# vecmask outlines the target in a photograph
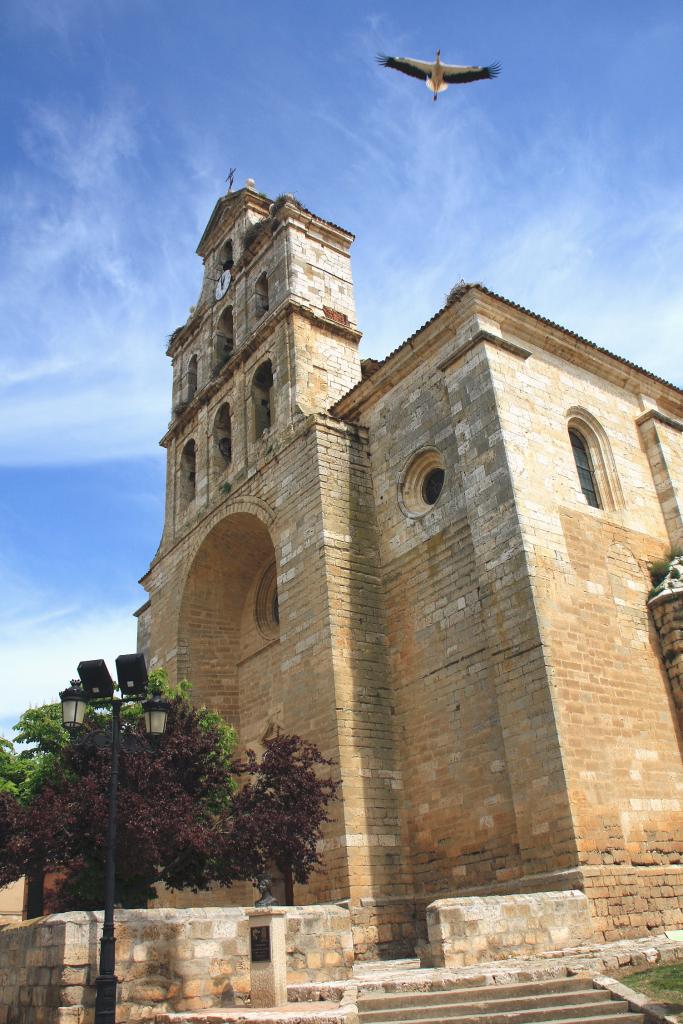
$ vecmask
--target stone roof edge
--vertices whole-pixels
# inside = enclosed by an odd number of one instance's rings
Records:
[[[268,207],[272,201],[264,194],[250,188],[242,188],[234,192],[230,192],[220,196],[216,202],[196,249],[196,253],[204,259],[207,254],[209,241],[214,231],[219,224],[224,210],[230,205],[234,205],[239,198],[248,202],[253,201],[255,205]]]
[[[206,240],[209,236],[220,218],[220,214],[225,206],[227,201],[240,195],[243,190],[243,188],[233,193],[227,193],[219,197],[215,204],[196,248],[196,253],[201,256],[203,247]]]
[[[407,348],[414,348],[413,343],[449,310],[457,306],[468,293],[477,291],[490,298],[518,312],[530,317],[538,323],[557,331],[594,352],[617,362],[682,396],[683,389],[632,362],[585,338],[573,331],[502,296],[481,284],[465,284],[458,292],[455,298],[443,306],[428,320],[403,342],[383,359],[378,361],[379,365],[370,376],[360,381],[352,388],[328,410],[330,414],[343,419],[354,414],[367,401],[374,395],[378,384],[377,375],[382,374],[382,370]],[[353,402],[348,401],[352,396],[356,396]]]
[[[228,203],[232,203],[238,197],[254,198],[261,205],[265,204],[268,209],[275,202],[264,194],[251,189],[243,188],[234,192],[228,193],[220,197],[216,202],[196,249],[196,253],[202,257],[206,256],[207,243],[216,227],[220,221],[222,213]],[[300,211],[319,223],[341,233],[352,240],[356,239],[355,234],[335,223],[319,216],[295,199],[295,204]]]
[[[341,233],[352,240],[355,240],[356,234],[343,227],[333,222],[321,217],[300,203],[299,207],[302,212],[309,215],[317,222],[335,230],[336,231]]]
[[[651,420],[656,420],[683,434],[683,422],[675,419],[662,413],[658,410],[653,409],[649,409],[635,420],[639,426]]]

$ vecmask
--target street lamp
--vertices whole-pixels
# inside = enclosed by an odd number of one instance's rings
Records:
[[[78,729],[83,724],[85,712],[87,705],[87,699],[85,694],[78,681],[72,681],[71,686],[60,694],[62,709],[62,721],[65,728],[71,733]]]
[[[111,703],[112,712],[111,734],[107,738],[98,733],[94,738],[96,747],[111,746],[111,770],[106,845],[104,918],[100,949],[99,973],[96,980],[95,1024],[115,1024],[117,979],[115,972],[115,945],[114,922],[116,816],[120,748],[135,750],[141,748],[133,737],[120,737],[120,709],[124,702],[141,702],[147,691],[148,680],[144,657],[141,653],[117,656],[116,663],[118,684],[121,696],[114,697],[114,683],[105,662],[101,659],[80,662],[77,669],[82,687],[76,682],[60,694],[63,724],[73,737],[83,723],[86,706],[90,701]],[[170,705],[156,692],[143,706],[146,732],[155,739],[164,733]]]
[[[160,693],[155,693],[153,696],[142,704],[144,714],[145,728],[148,735],[152,737],[157,738],[165,733],[169,708],[169,704],[161,698]]]

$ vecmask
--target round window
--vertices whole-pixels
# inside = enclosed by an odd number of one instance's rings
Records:
[[[442,468],[437,468],[428,472],[423,482],[422,489],[422,496],[425,503],[430,506],[435,504],[441,493],[443,486],[445,473]]]
[[[436,448],[426,448],[414,455],[406,467],[399,483],[399,502],[405,514],[411,517],[418,517],[427,513],[438,501],[443,490],[445,479],[445,465],[441,454]]]

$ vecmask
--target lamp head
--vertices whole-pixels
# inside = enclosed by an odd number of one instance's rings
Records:
[[[166,729],[168,713],[170,709],[170,704],[162,698],[158,692],[142,704],[143,708],[145,724],[145,728],[148,735],[154,738],[163,735]]]
[[[116,658],[116,667],[119,686],[122,696],[144,697],[147,693],[148,679],[144,655],[140,653],[121,655]]]
[[[77,681],[72,681],[71,685],[66,689],[60,693],[60,697],[62,709],[62,721],[63,725],[69,732],[73,732],[82,726],[87,705],[87,698],[85,692]]]
[[[79,662],[77,671],[88,698],[93,699],[112,698],[114,690],[114,684],[106,664],[103,659]]]

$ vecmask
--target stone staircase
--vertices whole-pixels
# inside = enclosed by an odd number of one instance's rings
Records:
[[[390,994],[360,993],[358,1001],[359,1024],[487,1024],[634,1024],[644,1024],[644,1015],[630,1012],[627,1001],[614,998],[606,991],[594,988],[589,977],[567,977],[534,982],[456,988],[436,991],[404,991]]]

